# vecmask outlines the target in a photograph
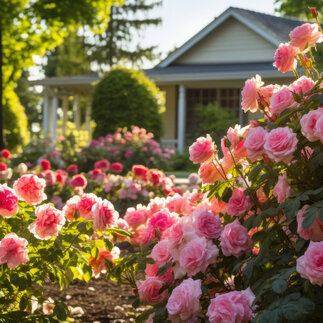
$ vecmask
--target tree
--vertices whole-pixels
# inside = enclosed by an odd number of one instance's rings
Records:
[[[161,0],[150,1],[144,0],[125,0],[124,6],[116,5],[112,6],[111,9],[110,19],[108,27],[104,33],[95,36],[92,41],[88,41],[88,45],[91,50],[93,61],[97,63],[102,71],[108,66],[111,67],[123,61],[132,63],[132,65],[140,65],[143,61],[144,57],[149,60],[155,59],[158,55],[155,52],[156,46],[144,47],[137,43],[134,48],[130,48],[129,44],[134,42],[134,34],[140,35],[142,30],[149,26],[161,24],[161,18],[148,18],[146,17],[149,11],[162,4]]]
[[[56,0],[0,0],[0,107],[0,149],[4,147],[3,126],[3,116],[4,92],[13,91],[15,84],[21,75],[22,69],[33,65],[33,55],[44,55],[47,49],[52,49],[56,46],[67,36],[68,32],[82,25],[88,25],[97,31],[102,31],[101,28],[105,29],[107,24],[111,5],[117,3],[121,3],[122,0],[66,0],[62,1]],[[7,132],[12,131],[8,127]]]

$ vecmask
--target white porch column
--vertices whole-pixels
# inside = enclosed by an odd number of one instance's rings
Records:
[[[66,134],[66,128],[68,117],[68,97],[69,96],[65,95],[63,96],[62,109],[63,107],[63,112],[62,129],[62,133],[64,137]]]
[[[52,138],[55,142],[56,141],[57,123],[57,114],[58,102],[58,98],[56,94],[53,94],[52,103],[52,110],[51,108],[52,116],[51,120],[52,122]]]
[[[80,94],[75,94],[74,101],[74,119],[76,130],[80,131],[80,105],[81,101],[80,98]]]
[[[184,153],[185,139],[185,133],[186,113],[186,102],[185,89],[184,85],[180,85],[179,87],[178,104],[178,126],[177,124],[178,132],[178,152],[182,153],[183,151]]]
[[[86,110],[85,117],[86,129],[88,133],[88,140],[90,141],[92,139],[91,136],[91,104],[91,99],[92,98],[88,97],[86,103]]]
[[[49,125],[49,98],[48,94],[45,89],[44,93],[43,104],[43,129],[45,137],[49,136],[48,135]]]

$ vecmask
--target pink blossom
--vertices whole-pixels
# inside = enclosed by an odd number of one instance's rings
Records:
[[[147,180],[157,186],[161,185],[161,180],[166,176],[162,172],[155,169],[149,169],[147,172]]]
[[[15,193],[15,191],[7,186],[6,184],[2,185],[0,183],[0,214],[4,217],[10,217],[14,215],[18,212],[18,198]]]
[[[219,252],[219,250],[216,245],[211,242],[213,241],[208,240],[204,237],[197,237],[187,243],[181,251],[179,261],[181,267],[190,277],[200,272],[206,273],[205,272],[208,266],[215,263]]]
[[[244,226],[241,225],[237,218],[235,221],[226,225],[223,230],[221,236],[221,241],[220,245],[222,249],[223,254],[226,256],[235,255],[233,256],[238,257],[252,249],[253,245],[252,241],[248,235],[247,230]]]
[[[306,46],[311,47],[315,46],[316,43],[319,43],[323,41],[322,33],[318,30],[318,26],[319,25],[315,24],[306,23],[293,29],[290,34],[291,38],[291,40],[290,44],[293,46],[298,47],[300,51],[304,50]]]
[[[110,226],[115,225],[117,220],[119,216],[119,214],[114,208],[113,204],[107,200],[105,199],[97,198],[96,202],[94,203],[92,207],[93,223],[93,229],[96,230],[98,229],[102,231],[106,229],[107,226]]]
[[[110,170],[115,173],[121,173],[123,169],[123,165],[121,163],[115,162],[116,163],[112,163],[110,167]]]
[[[27,249],[28,242],[26,239],[20,238],[14,233],[8,233],[0,242],[0,265],[6,263],[10,269],[16,268],[18,266],[25,263],[29,260],[28,255],[28,247]]]
[[[133,165],[132,168],[132,172],[142,180],[146,180],[147,178],[147,173],[149,169],[146,167],[142,165]]]
[[[166,299],[168,294],[167,290],[164,290],[161,294],[160,291],[161,287],[162,289],[163,283],[158,277],[148,277],[146,280],[142,281],[141,280],[137,281],[137,285],[139,297],[141,302],[145,304],[149,304],[151,305],[159,303]]]
[[[8,149],[4,149],[0,151],[0,156],[4,158],[5,159],[10,159],[11,155],[10,151]]]
[[[320,139],[319,131],[317,131],[316,124],[319,119],[323,116],[323,108],[318,108],[320,109],[312,110],[306,114],[300,119],[301,129],[302,134],[311,142],[313,142]]]
[[[71,185],[74,187],[77,188],[79,187],[84,189],[87,185],[87,180],[83,175],[79,174],[74,176],[73,177],[71,181]]]
[[[39,239],[44,239],[46,240],[58,235],[58,232],[62,227],[65,223],[65,218],[62,212],[49,204],[46,204],[39,206],[35,209],[35,213],[37,217],[37,220],[29,225],[29,230]]]
[[[109,169],[110,165],[109,161],[104,159],[105,160],[100,160],[96,162],[95,161],[95,165],[94,167],[98,169],[107,170]]]
[[[310,205],[304,205],[299,211],[297,214],[297,231],[300,236],[304,239],[307,240],[311,240],[315,242],[318,242],[323,240],[323,221],[321,221],[318,215],[318,211],[314,221],[311,226],[306,229],[303,228],[304,213],[305,213],[309,206]]]
[[[92,209],[93,205],[97,202],[97,196],[92,193],[88,193],[83,195],[78,203],[78,207],[79,215],[84,218],[88,220],[94,219],[93,218]]]
[[[196,209],[193,213],[193,216],[195,220],[194,225],[196,232],[199,236],[203,236],[210,239],[216,239],[220,236],[222,229],[221,227],[222,223],[218,215],[215,215],[207,211],[207,209],[203,208],[198,208],[200,209]]]
[[[174,288],[170,297],[169,298],[166,306],[168,313],[172,316],[178,315],[182,321],[187,321],[197,316],[199,312],[200,308],[200,302],[199,300],[202,294],[201,285],[201,280],[194,280],[191,278],[187,278],[189,279],[184,280],[180,285]]]
[[[266,135],[265,141],[264,148],[269,158],[277,162],[282,161],[285,163],[289,163],[293,157],[293,152],[296,150],[298,141],[294,132],[288,127],[284,127],[282,128],[280,127],[273,130]]]
[[[38,176],[31,174],[25,174],[16,181],[14,183],[13,187],[19,199],[26,201],[29,205],[33,205],[41,203],[46,197],[44,190],[46,183],[44,179],[40,179]]]
[[[280,44],[276,51],[274,55],[274,59],[275,61],[273,64],[273,66],[283,73],[296,69],[297,62],[296,60],[297,48],[292,46],[288,43]]]
[[[219,295],[212,299],[210,304],[208,308],[207,315],[209,319],[210,323],[220,323],[224,322],[229,323],[246,323],[250,321],[253,317],[253,313],[251,307],[254,300],[255,296],[249,287],[247,290],[241,291],[234,291]]]
[[[43,159],[40,164],[43,171],[46,171],[50,169],[51,168],[51,164],[49,160],[45,159]]]
[[[174,280],[172,267],[171,267],[162,275],[161,276],[157,276],[157,271],[158,273],[159,268],[157,264],[151,264],[147,263],[145,271],[146,277],[155,277],[159,279],[165,284],[171,284],[173,281]]]
[[[310,280],[311,284],[316,285],[322,286],[323,282],[323,241],[315,242],[311,241],[308,248],[304,254],[304,255],[298,258],[296,268],[297,272],[304,278]]]
[[[78,171],[78,166],[76,164],[72,164],[67,167],[66,171],[72,173],[77,173]]]
[[[273,95],[270,99],[270,112],[275,115],[280,115],[285,109],[290,108],[294,108],[296,103],[294,99],[293,95],[291,91],[292,89],[288,87],[284,86],[280,90],[273,94]]]
[[[265,135],[266,137],[267,131],[263,128],[259,126],[258,127],[252,128],[250,129],[244,145],[246,149],[249,160],[250,159],[253,161],[258,160],[256,159],[261,158],[264,151]]]
[[[223,201],[219,201],[216,197],[213,197],[210,202],[211,202],[211,209],[214,214],[225,213],[226,213],[227,209],[227,203]]]
[[[56,175],[52,170],[48,170],[43,173],[43,178],[44,178],[46,182],[46,186],[50,186],[55,184],[56,182]]]
[[[148,213],[146,209],[142,208],[134,209],[136,208],[130,207],[132,208],[128,208],[125,214],[124,218],[127,222],[127,223],[130,227],[135,228],[142,224],[146,223],[148,217]]]
[[[288,182],[286,173],[283,173],[285,174],[279,176],[278,179],[278,181],[273,190],[273,194],[276,198],[278,203],[283,203],[287,198],[291,196],[291,188]]]
[[[95,257],[90,258],[89,262],[93,270],[94,275],[98,275],[104,270],[106,270],[106,262],[107,260],[113,263],[113,260],[119,258],[120,254],[120,249],[117,247],[113,247],[111,251],[110,251],[105,248],[100,249],[98,258],[93,258]]]
[[[201,163],[206,161],[210,159],[213,156],[214,152],[214,144],[210,135],[206,135],[206,137],[199,137],[189,148],[190,160],[195,164]]]
[[[312,79],[304,76],[302,76],[299,78],[290,85],[291,88],[295,93],[300,94],[301,92],[304,94],[309,91],[314,87],[315,83]]]
[[[322,144],[323,142],[323,113],[322,115],[317,121],[315,125],[314,136],[320,140]]]
[[[176,218],[174,214],[172,214],[166,209],[162,209],[154,214],[150,219],[148,225],[149,223],[149,226],[155,229],[159,229],[159,230],[161,233],[171,226],[176,222]]]
[[[78,204],[81,198],[77,195],[75,195],[67,201],[62,211],[64,215],[69,221],[74,221],[72,220],[76,219],[76,215],[78,210]]]
[[[178,214],[187,214],[191,212],[191,206],[187,197],[188,196],[181,196],[180,194],[176,193],[172,196],[167,198],[166,207],[170,210],[168,211],[174,212]]]
[[[270,99],[275,92],[280,88],[278,84],[274,85],[271,84],[264,87],[262,87],[259,89],[259,93],[260,97],[259,102],[261,102],[263,106],[269,106],[270,104]],[[253,122],[256,120],[252,120],[249,122]],[[259,126],[259,124],[255,125],[258,126]]]
[[[172,259],[172,256],[169,250],[168,241],[164,240],[163,240],[161,241],[160,241],[154,246],[150,255],[150,257],[154,260],[157,265],[157,266],[161,267],[167,263]]]
[[[235,216],[239,216],[242,215],[252,207],[252,204],[250,200],[250,197],[245,195],[243,189],[234,189],[232,193],[232,195],[228,201],[227,212],[231,217]]]
[[[257,74],[256,76],[246,81],[243,89],[241,93],[242,97],[242,108],[246,114],[249,109],[251,112],[255,112],[259,109],[258,102],[259,97],[258,90],[264,83],[262,82],[261,78],[262,77]]]

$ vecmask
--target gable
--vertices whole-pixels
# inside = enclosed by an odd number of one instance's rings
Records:
[[[276,47],[233,17],[229,17],[228,19],[184,54],[172,63],[173,65],[182,64],[205,64],[228,63],[257,62],[272,61]]]

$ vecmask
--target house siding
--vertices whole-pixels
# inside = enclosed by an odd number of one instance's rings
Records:
[[[267,41],[234,18],[232,16],[213,32],[202,40],[172,64],[194,64],[227,63],[257,62],[272,61],[276,47]]]
[[[164,134],[162,138],[163,139],[176,139],[176,109],[177,105],[176,98],[177,97],[176,92],[176,86],[174,85],[170,85],[168,86],[164,86],[160,87],[161,90],[165,92],[166,100],[166,109],[164,113],[163,114],[163,118]]]

